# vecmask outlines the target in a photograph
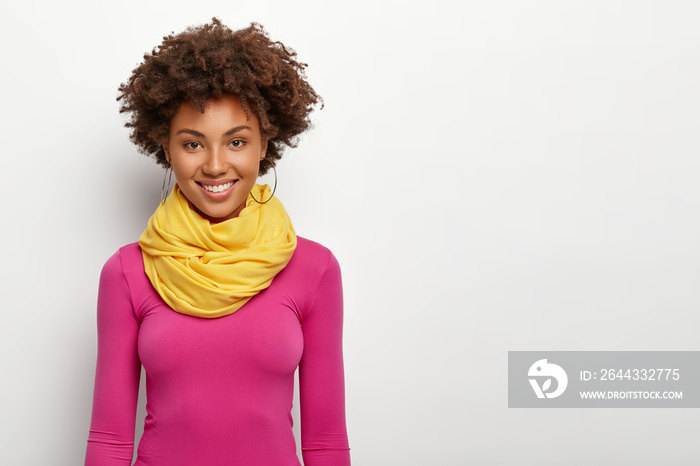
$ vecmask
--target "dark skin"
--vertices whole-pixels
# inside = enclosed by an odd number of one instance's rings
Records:
[[[245,206],[246,200],[258,176],[259,162],[265,157],[267,144],[261,137],[257,118],[245,114],[236,96],[225,95],[207,100],[204,114],[190,102],[184,103],[171,121],[169,141],[165,150],[182,193],[202,216],[211,220],[222,220],[235,217]]]

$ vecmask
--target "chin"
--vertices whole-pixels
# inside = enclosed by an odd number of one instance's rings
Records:
[[[195,210],[203,217],[215,221],[222,221],[236,216],[236,212],[242,210],[242,205],[240,210],[236,207],[229,208],[209,209],[201,209],[195,205]]]

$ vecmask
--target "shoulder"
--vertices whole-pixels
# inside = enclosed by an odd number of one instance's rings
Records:
[[[314,301],[319,290],[327,288],[329,282],[339,284],[341,280],[338,262],[330,250],[326,247],[316,242],[297,236],[297,245],[291,260],[275,279],[278,286],[286,288],[293,296],[302,311],[300,316],[304,318]]]
[[[135,314],[139,320],[143,318],[147,312],[157,306],[164,304],[157,292],[153,287],[144,269],[143,254],[141,249],[138,243],[131,243],[118,249],[108,260],[103,270],[103,277],[105,274],[105,270],[109,270],[106,280],[110,280],[124,284],[124,288],[128,290]]]
[[[140,247],[137,243],[131,243],[120,248],[107,260],[103,267],[103,273],[115,273],[118,271],[125,275],[130,275],[135,270],[143,270],[143,259]]]
[[[297,236],[297,245],[290,263],[294,268],[298,268],[307,275],[315,275],[319,277],[325,273],[330,268],[340,268],[337,259],[329,249],[321,244],[305,238]]]
[[[289,268],[288,275],[300,290],[306,290],[309,305],[315,301],[318,294],[330,290],[342,290],[342,278],[339,264],[336,258],[328,248],[318,243],[305,238],[297,237],[297,247],[287,268]]]
[[[308,324],[310,315],[319,313],[313,309],[323,309],[322,315],[332,314],[331,309],[337,309],[342,313],[342,278],[339,264],[336,258],[328,248],[311,240],[297,237],[297,247],[290,264],[293,268],[290,272],[293,277],[292,282],[296,284],[296,289],[304,295],[304,304],[300,309],[301,322]]]
[[[103,267],[103,272],[112,272],[120,270],[123,270],[123,262],[126,260],[128,263],[130,257],[133,256],[133,246],[140,250],[138,243],[133,243],[122,247],[117,250],[113,255],[108,258]]]
[[[143,265],[143,260],[142,251],[137,241],[126,245],[120,248],[115,255],[119,255],[122,261],[126,263],[137,262]]]
[[[138,243],[130,243],[118,249],[106,262],[103,268],[102,273],[103,277],[113,280],[119,278],[124,280],[132,294],[133,295],[148,289],[149,282],[144,270],[143,256],[142,251]]]

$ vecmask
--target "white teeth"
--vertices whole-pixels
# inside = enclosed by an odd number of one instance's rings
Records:
[[[202,184],[202,186],[205,190],[216,193],[224,191],[228,189],[233,186],[234,182],[230,182],[225,184],[212,186]]]

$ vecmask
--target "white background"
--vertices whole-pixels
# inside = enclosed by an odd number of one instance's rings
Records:
[[[234,30],[258,20],[274,38],[296,49],[326,107],[314,116],[316,128],[280,163],[278,193],[300,234],[331,247],[342,265],[346,297],[345,341],[348,425],[354,465],[477,465],[698,464],[698,410],[689,409],[507,409],[507,350],[699,350],[700,174],[698,131],[700,119],[700,7],[693,1],[539,1],[495,0],[474,2],[358,0],[340,3],[315,1],[0,1],[2,176],[2,313],[0,319],[0,447],[3,465],[74,465],[82,463],[89,424],[96,348],[95,309],[98,275],[105,260],[121,245],[136,241],[158,202],[163,170],[139,154],[129,142],[115,100],[117,87],[163,35],[218,16]]]

